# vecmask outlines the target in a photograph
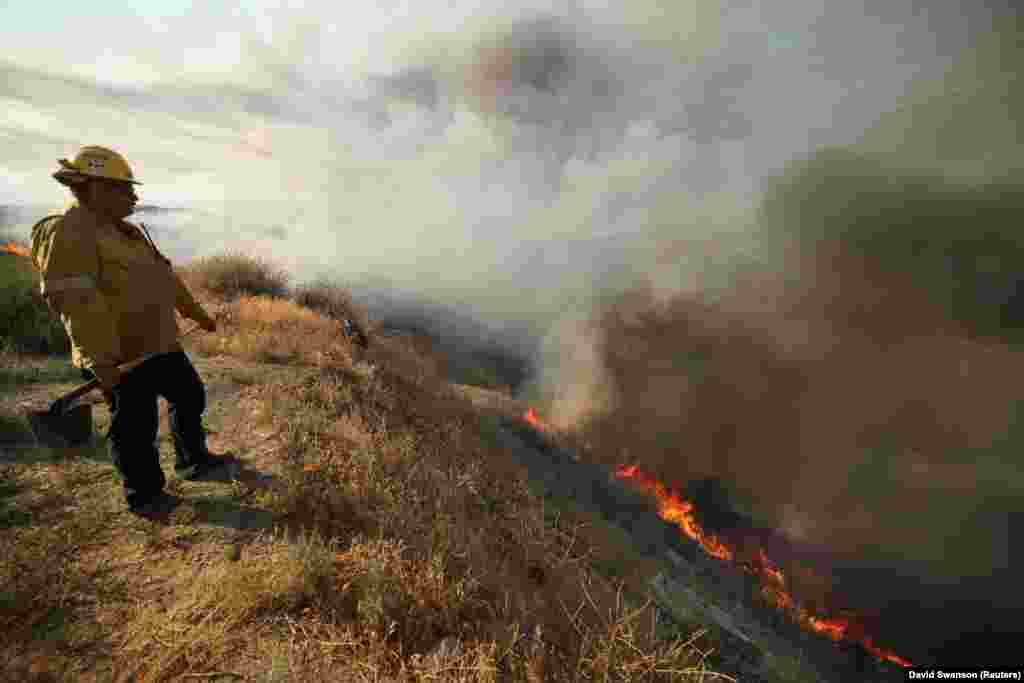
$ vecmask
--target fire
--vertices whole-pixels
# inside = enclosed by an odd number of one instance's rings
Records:
[[[539,418],[531,406],[527,411],[524,417],[525,421],[527,422],[536,429],[540,431],[548,431],[548,427]]]
[[[842,641],[856,642],[878,659],[908,668],[912,666],[911,662],[890,651],[876,646],[855,617],[835,616],[824,618],[811,613],[799,604],[787,588],[786,574],[767,555],[763,548],[759,548],[754,560],[741,563],[742,568],[757,577],[761,583],[761,595],[768,602],[789,615],[803,627],[837,642]],[[708,554],[722,561],[738,562],[736,550],[720,537],[705,530],[697,520],[693,503],[682,498],[678,493],[636,466],[618,466],[615,473],[618,478],[630,481],[646,492],[653,494],[661,518],[676,525]],[[531,406],[522,418],[538,431],[548,431],[549,427],[542,421]]]
[[[0,245],[0,253],[7,253],[27,258],[31,258],[31,254],[29,250],[20,246],[13,242],[8,242],[8,243]]]
[[[789,614],[805,628],[823,635],[835,641],[850,641],[857,642],[878,659],[888,661],[904,667],[912,666],[910,662],[892,652],[875,646],[870,637],[863,633],[854,620],[841,617],[825,618],[810,614],[806,609],[800,606],[786,587],[786,578],[784,572],[768,558],[763,549],[759,549],[756,561],[744,564],[744,569],[758,577],[762,583],[761,594],[769,602]],[[696,542],[710,555],[724,561],[733,561],[737,553],[721,539],[703,529],[694,516],[694,505],[636,466],[620,466],[616,471],[617,477],[631,481],[655,496],[660,517],[679,526],[686,535]]]
[[[734,560],[734,553],[717,537],[705,532],[694,516],[694,506],[691,502],[683,500],[677,495],[652,477],[642,472],[635,466],[619,467],[616,473],[619,478],[630,479],[654,494],[658,504],[658,513],[661,518],[678,526],[693,540],[697,542],[708,554],[722,560]]]

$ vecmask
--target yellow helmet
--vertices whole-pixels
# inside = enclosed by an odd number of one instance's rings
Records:
[[[98,146],[87,146],[82,148],[73,161],[62,159],[58,160],[62,168],[52,175],[59,182],[66,185],[74,185],[91,178],[102,178],[142,185],[134,179],[130,167],[122,156],[110,149]]]

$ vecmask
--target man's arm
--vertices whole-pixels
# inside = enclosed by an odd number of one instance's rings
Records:
[[[157,257],[165,263],[170,270],[175,281],[176,292],[175,299],[175,308],[183,317],[188,318],[200,323],[200,325],[209,331],[215,329],[215,323],[212,318],[194,298],[174,268],[170,260],[161,253],[149,236],[148,231],[141,222],[138,227],[128,223],[135,231],[139,238],[147,242]]]
[[[170,265],[176,285],[176,308],[182,316],[193,320],[199,323],[206,329],[216,326],[213,319],[205,310],[194,298],[178,274],[174,271]]]
[[[65,224],[64,219],[58,218],[48,225],[33,231],[32,249],[33,259],[40,273],[42,295],[54,312],[62,316],[68,334],[72,342],[80,351],[84,368],[115,366],[120,360],[121,351],[112,307],[103,293],[98,289],[99,275],[99,256],[94,232],[87,228],[79,230]]]

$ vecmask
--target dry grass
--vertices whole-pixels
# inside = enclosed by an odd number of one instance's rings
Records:
[[[353,321],[359,334],[367,335],[372,327],[365,311],[354,304],[350,293],[339,285],[323,280],[299,287],[289,300],[286,275],[270,263],[244,255],[230,254],[200,260],[181,271],[181,275],[196,297],[217,318],[219,328],[216,335],[197,338],[194,349],[206,355],[224,354],[248,360],[278,363],[301,362],[314,365],[322,365],[329,362],[347,364],[352,363],[352,339],[347,338],[343,320]]]
[[[286,447],[285,488],[270,502],[285,524],[349,546],[350,558],[360,558],[361,580],[349,574],[342,582],[357,594],[346,607],[322,602],[320,612],[348,613],[385,642],[400,643],[408,658],[392,661],[371,657],[390,680],[416,680],[425,656],[447,637],[460,642],[460,665],[437,680],[491,680],[519,672],[512,680],[532,680],[530,671],[548,670],[548,680],[585,680],[598,673],[605,680],[681,680],[682,673],[700,670],[701,653],[691,643],[666,645],[655,642],[650,606],[626,605],[621,590],[592,574],[595,549],[586,541],[581,525],[547,516],[544,503],[528,487],[521,473],[502,469],[487,440],[480,417],[468,406],[434,387],[422,374],[418,384],[383,363],[378,370],[333,367],[302,387],[278,385],[270,393],[272,420],[282,426]],[[364,538],[380,539],[381,546],[368,545]],[[516,650],[531,643],[528,655]],[[379,559],[386,546],[390,559]]]
[[[78,564],[82,550],[102,544],[110,538],[109,501],[114,478],[108,468],[89,461],[61,462],[41,460],[27,464],[5,464],[0,476],[3,511],[0,519],[0,627],[5,635],[0,648],[0,669],[8,680],[78,680],[82,660],[107,661],[110,655],[110,629],[93,618],[96,604],[117,604],[127,600],[123,579],[102,571],[86,572]]]
[[[230,672],[249,680],[259,680],[272,666],[291,680],[489,681],[504,680],[695,680],[701,666],[692,642],[680,641],[644,651],[640,609],[629,610],[621,599],[603,614],[591,596],[575,608],[569,618],[579,625],[580,648],[573,654],[548,643],[543,622],[528,629],[511,621],[480,632],[479,627],[493,621],[493,606],[479,580],[454,574],[436,557],[420,557],[396,540],[355,538],[344,548],[313,533],[290,536],[276,532],[255,543],[237,563],[224,562],[188,577],[164,603],[139,604],[119,636],[118,651],[137,666],[132,667],[139,681],[171,680],[188,672]],[[584,625],[588,616],[599,624],[595,629]]]
[[[51,680],[84,680],[81,672],[134,672],[138,681],[192,680],[183,676],[259,681],[709,681],[701,632],[696,629],[665,639],[644,596],[598,575],[594,567],[623,564],[622,546],[600,541],[594,521],[580,513],[554,514],[510,459],[493,446],[486,417],[442,382],[436,367],[404,342],[382,338],[357,361],[336,320],[290,301],[245,293],[226,301],[195,284],[195,293],[212,310],[220,310],[218,333],[191,342],[200,352],[304,365],[275,383],[248,382],[245,390],[255,403],[252,426],[274,433],[279,485],[258,494],[253,504],[271,510],[278,526],[247,543],[239,556],[174,553],[176,535],[193,538],[195,529],[130,522],[128,538],[105,518],[118,503],[109,464],[93,464],[108,477],[76,495],[79,507],[59,524],[30,506],[21,477],[42,476],[29,465],[16,465],[3,517],[22,526],[2,538],[0,614],[15,667],[4,670],[24,678],[40,652],[50,658]],[[84,481],[60,475],[68,464],[54,464],[53,510],[67,505]],[[95,557],[119,567],[114,583],[99,581]],[[42,625],[58,617],[72,635],[54,640]],[[114,600],[110,586],[128,586]]]
[[[229,303],[221,305],[218,310],[218,332],[212,335],[201,335],[195,339],[194,348],[205,355],[225,354],[248,360],[278,363],[303,362],[314,365],[323,364],[327,359],[343,363],[351,361],[351,346],[346,339],[340,322],[326,318],[308,309],[287,300],[255,296],[242,296]]]

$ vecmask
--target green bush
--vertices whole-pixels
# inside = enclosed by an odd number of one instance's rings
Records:
[[[63,354],[70,353],[70,344],[62,323],[46,306],[38,292],[38,278],[30,262],[21,256],[0,254],[0,351]],[[0,243],[17,242],[8,234],[0,234]]]
[[[242,296],[263,296],[275,298],[285,298],[288,290],[288,276],[286,272],[261,258],[241,253],[231,252],[203,258],[190,265],[188,270],[200,280],[200,284],[208,290],[229,300],[237,299]]]

